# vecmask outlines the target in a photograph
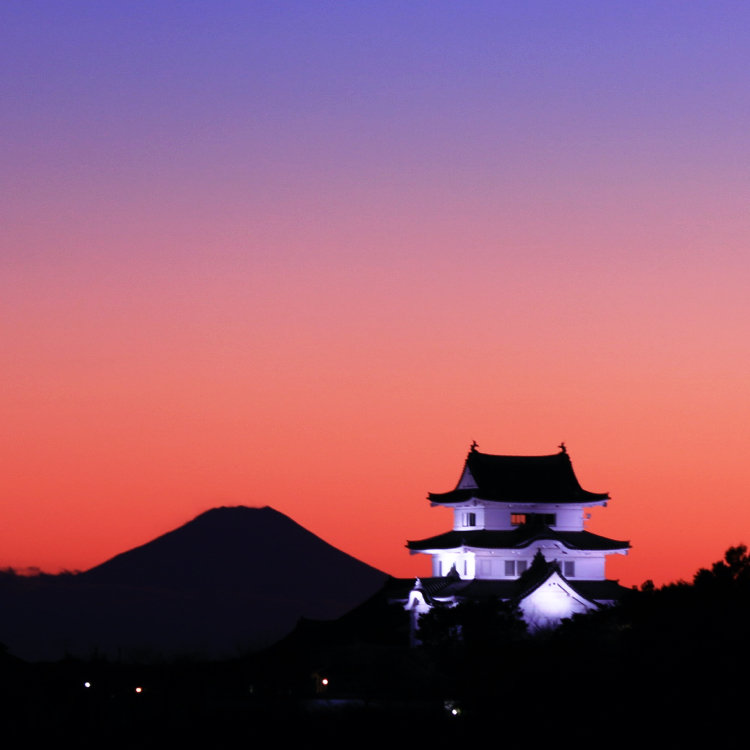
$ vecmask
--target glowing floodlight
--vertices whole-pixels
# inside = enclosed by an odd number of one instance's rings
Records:
[[[443,705],[445,710],[452,716],[456,717],[461,715],[462,711],[460,707],[453,701],[444,701]]]

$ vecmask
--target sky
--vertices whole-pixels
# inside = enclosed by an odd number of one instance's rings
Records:
[[[750,251],[750,5],[743,2],[559,2],[555,0],[488,2],[86,2],[25,0],[0,4],[0,527],[0,566],[83,570],[179,526],[209,508],[224,505],[271,506],[343,550],[395,576],[425,575],[427,556],[409,556],[404,543],[450,529],[451,511],[430,507],[425,495],[454,488],[472,439],[488,454],[551,455],[564,440],[583,488],[612,495],[608,508],[595,509],[587,530],[632,542],[631,553],[608,561],[607,575],[626,585],[687,579],[739,542],[750,543]]]

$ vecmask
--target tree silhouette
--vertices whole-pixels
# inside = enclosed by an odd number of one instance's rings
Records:
[[[750,585],[750,557],[747,546],[743,543],[726,549],[723,561],[719,561],[713,564],[710,570],[702,568],[695,574],[694,583],[698,588],[715,587],[726,589],[739,587],[748,589]]]
[[[502,643],[522,637],[527,631],[518,606],[513,602],[492,597],[484,599],[468,600],[461,601],[453,606],[437,604],[429,613],[420,616],[418,637],[424,645],[441,647],[452,644],[470,648],[492,648]]]

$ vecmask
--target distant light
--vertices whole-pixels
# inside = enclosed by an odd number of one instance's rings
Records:
[[[135,688],[135,692],[139,694],[143,692],[143,688],[139,686]]]
[[[321,681],[321,683],[323,686],[327,686],[329,684],[329,680],[327,678],[323,678]]]
[[[449,700],[444,702],[444,709],[452,716],[460,716],[463,710],[453,701]]]
[[[83,683],[85,688],[89,688],[91,687],[91,683],[87,681]]]

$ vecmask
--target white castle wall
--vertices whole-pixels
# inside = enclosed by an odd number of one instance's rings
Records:
[[[490,504],[484,505],[473,505],[469,502],[454,508],[454,516],[453,529],[458,530],[470,528],[501,530],[510,530],[516,527],[512,524],[512,515],[517,514],[555,514],[555,523],[550,527],[561,530],[579,531],[584,529],[584,509],[582,505],[529,504],[497,505]]]

